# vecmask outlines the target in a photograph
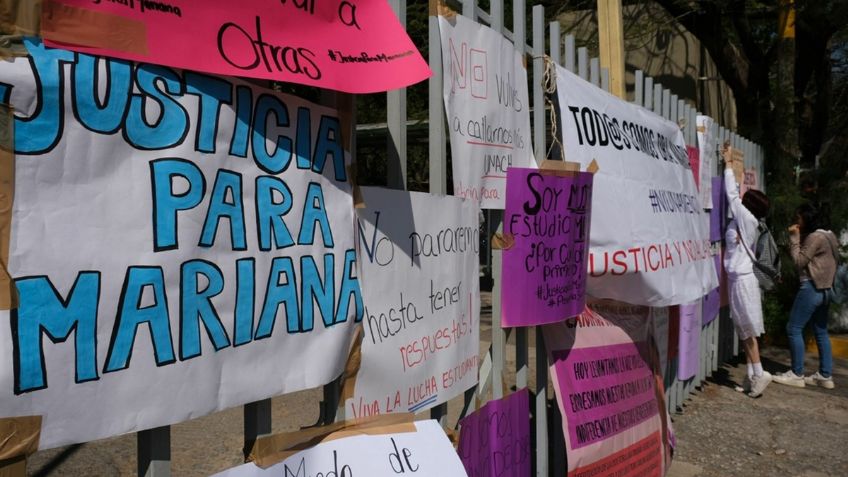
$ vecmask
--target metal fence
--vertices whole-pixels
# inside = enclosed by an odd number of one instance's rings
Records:
[[[551,405],[553,394],[549,388],[547,359],[540,328],[518,328],[514,330],[515,369],[506,369],[507,338],[510,331],[500,328],[500,251],[493,251],[491,259],[494,282],[492,313],[492,344],[489,352],[482,361],[479,386],[466,392],[461,416],[473,411],[475,404],[491,396],[494,400],[503,396],[505,379],[519,388],[527,386],[531,373],[535,373],[534,406],[535,435],[534,440],[535,472],[537,476],[560,475],[565,474],[565,451],[557,405]],[[547,149],[547,115],[542,80],[545,56],[601,88],[609,91],[609,72],[601,67],[599,58],[589,58],[587,48],[576,48],[574,36],[561,36],[559,22],[545,23],[544,7],[537,5],[532,7],[530,44],[526,32],[527,8],[524,0],[513,0],[512,5],[512,29],[504,28],[504,0],[491,0],[489,11],[482,10],[475,0],[469,0],[451,5],[466,17],[499,31],[514,43],[520,53],[527,55],[530,64],[533,143],[537,162],[544,160]],[[731,324],[728,309],[723,308],[719,317],[701,330],[701,367],[696,376],[683,382],[676,378],[676,360],[669,361],[666,374],[667,404],[670,412],[679,412],[688,396],[725,361],[738,354],[738,341]],[[429,81],[429,187],[432,194],[447,194],[447,139],[442,91],[442,62],[438,21],[432,7],[429,18],[429,63],[433,73]],[[696,146],[695,118],[698,113],[690,103],[636,70],[634,102],[668,119],[681,122],[687,145]],[[387,93],[388,186],[405,189],[407,165],[407,108],[405,88]],[[170,428],[166,426],[137,433],[138,475],[156,477],[170,476]],[[244,436],[246,448],[257,437],[271,432],[271,399],[244,405]],[[717,126],[714,132],[718,145],[728,141],[745,153],[745,168],[757,171],[760,187],[764,184],[762,147],[722,127]],[[327,423],[344,417],[339,410],[339,385],[335,382],[325,386],[320,422]],[[431,409],[431,417],[452,428],[457,424],[447,422],[448,404]],[[402,23],[407,24],[406,0],[389,0]],[[535,334],[535,370],[530,365],[528,339],[531,333]],[[332,103],[351,99],[329,92],[324,95],[325,102]]]

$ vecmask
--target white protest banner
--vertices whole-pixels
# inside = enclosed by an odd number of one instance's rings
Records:
[[[700,160],[700,170],[699,174],[700,182],[699,190],[701,199],[702,206],[706,209],[713,209],[712,194],[712,177],[716,175],[716,143],[713,134],[714,121],[710,116],[699,115],[696,117],[697,137]]]
[[[529,168],[536,166],[531,145],[527,75],[523,57],[505,37],[494,30],[459,15],[448,18],[439,15],[444,78],[443,93],[450,134],[454,195],[479,201],[482,208],[503,209],[505,203],[506,171],[509,166]]]
[[[299,452],[264,470],[253,463],[244,464],[214,475],[213,477],[319,477],[394,477],[400,475],[430,477],[468,477],[458,455],[441,426],[435,420],[415,421],[416,431],[390,434],[365,434],[326,441]]]
[[[557,86],[563,129],[565,157],[586,167],[595,159],[599,167],[594,179],[587,293],[592,296],[651,306],[665,306],[691,301],[701,297],[718,284],[710,250],[708,217],[703,214],[682,134],[678,126],[640,107],[622,100],[592,85],[561,67],[556,67]]]
[[[5,416],[42,415],[41,449],[81,442],[183,421],[232,406],[327,383],[340,374],[348,354],[355,322],[362,318],[362,306],[357,279],[351,187],[347,172],[346,134],[337,111],[233,79],[100,58],[54,49],[26,40],[31,56],[0,65],[0,96],[15,107],[15,189],[8,267],[21,297],[18,309],[0,312],[0,408]]]
[[[479,287],[479,209],[476,202],[452,197],[375,188],[362,188],[366,209],[357,209],[361,270],[361,282],[365,311],[361,366],[355,382],[354,395],[345,402],[346,415],[350,418],[397,412],[416,412],[425,410],[456,397],[477,383],[478,373],[480,298]]]

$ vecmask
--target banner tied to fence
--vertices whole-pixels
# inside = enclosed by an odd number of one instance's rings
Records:
[[[15,107],[15,193],[8,267],[19,292],[19,308],[0,313],[0,407],[6,415],[43,415],[41,449],[87,441],[179,422],[229,407],[327,383],[342,373],[354,326],[363,316],[356,266],[348,145],[351,126],[342,122],[339,111],[233,79],[70,52],[26,40],[31,58],[18,58],[0,68],[0,96]]]
[[[371,429],[367,434],[353,435],[327,440],[299,452],[267,468],[262,468],[253,463],[244,464],[219,473],[212,477],[361,477],[429,476],[448,477],[466,477],[461,461],[444,431],[436,420],[415,421],[415,432],[381,432]]]
[[[678,126],[638,106],[626,102],[596,87],[561,67],[556,67],[557,87],[566,160],[580,163],[585,168],[595,159],[599,167],[594,179],[590,241],[588,295],[650,306],[665,306],[687,302],[701,297],[718,284],[710,250],[708,216],[703,213],[682,134]]]
[[[495,30],[472,21],[460,14],[449,17],[439,16],[443,70],[443,94],[450,134],[454,195],[480,202],[483,208],[504,209],[507,171],[509,167],[536,167],[531,142],[527,72],[523,56],[508,39]]]
[[[585,304],[588,245],[591,211],[593,174],[586,172],[510,168],[508,172],[507,199],[503,229],[511,245],[503,251],[502,286],[502,326],[507,327],[540,325],[564,320],[581,312]]]
[[[397,412],[419,412],[448,401],[476,385],[478,378],[478,365],[480,322],[479,261],[479,205],[474,201],[453,197],[367,187],[362,189],[366,208],[358,209],[358,234],[362,273],[361,278],[365,309],[361,366],[355,382],[355,391],[345,404],[346,415],[350,418]]]
[[[284,81],[353,93],[367,93],[385,91],[411,85],[430,77],[430,70],[388,3],[383,0],[278,1],[274,0],[206,0],[202,1],[168,0],[44,0],[41,33],[48,45],[66,48],[81,52],[212,73]]]
[[[545,327],[545,344],[548,350],[555,392],[562,414],[569,477],[589,477],[599,475],[629,477],[663,476],[670,461],[668,449],[670,426],[666,413],[658,351],[651,329],[648,307],[602,302],[592,305],[575,318]]]

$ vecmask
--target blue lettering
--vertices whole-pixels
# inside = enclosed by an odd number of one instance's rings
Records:
[[[229,339],[217,313],[210,299],[220,294],[224,287],[224,278],[220,269],[212,263],[202,260],[191,260],[183,264],[181,270],[181,295],[180,308],[181,312],[180,341],[180,359],[185,360],[199,356],[201,352],[199,322],[202,321],[208,335],[216,351],[220,350],[230,345]],[[206,285],[202,290],[198,290],[200,274],[205,278]]]
[[[182,96],[185,92],[184,85],[179,76],[171,69],[155,65],[139,65],[136,70],[136,83],[143,94],[133,94],[130,103],[129,114],[127,118],[124,133],[125,140],[138,149],[152,150],[169,148],[182,143],[188,131],[189,117],[184,108],[171,96]],[[148,98],[158,103],[159,114],[155,121],[149,123],[146,112]],[[164,84],[164,91],[159,89],[159,83]]]
[[[285,305],[288,329],[289,333],[299,332],[298,313],[297,283],[291,257],[277,257],[272,260],[265,300],[263,305],[254,339],[266,338],[271,335],[275,323],[277,311],[280,304]]]
[[[219,78],[187,71],[185,75],[185,81],[187,85],[187,93],[200,95],[200,101],[198,117],[198,123],[196,127],[196,149],[201,152],[214,153],[219,121],[219,113],[222,103],[230,104],[232,100],[232,83]]]
[[[155,160],[150,162],[153,193],[153,212],[154,250],[158,251],[174,249],[178,247],[177,220],[177,212],[183,210],[189,210],[199,205],[205,193],[205,180],[199,168],[189,161],[173,158]],[[185,192],[178,194],[174,192],[173,181],[177,176],[188,182],[188,187]]]
[[[291,234],[282,217],[292,209],[292,194],[285,182],[274,176],[259,176],[256,180],[256,215],[259,246],[260,250],[267,251],[271,249],[272,234],[276,250],[295,245]],[[273,199],[276,192],[280,198],[279,203]]]
[[[100,59],[106,62],[106,92],[105,99],[102,103],[99,98],[99,87],[100,83],[98,58],[89,55],[79,54],[77,64],[73,66],[74,94],[73,108],[75,116],[82,125],[95,132],[103,134],[113,134],[119,130],[124,120],[130,95],[130,88],[132,84],[131,65],[124,61],[113,59]]]
[[[292,140],[278,132],[273,154],[269,153],[267,148],[268,130],[268,119],[273,113],[275,128],[289,127],[288,111],[285,105],[275,96],[264,94],[258,98],[253,121],[252,149],[256,163],[261,169],[271,174],[278,174],[286,170],[290,163],[292,155]]]
[[[219,223],[222,218],[227,218],[230,225],[230,231],[231,243],[234,250],[247,250],[244,214],[242,199],[242,178],[241,174],[222,169],[217,174],[201,235],[199,246],[210,247],[214,244]],[[232,200],[228,202],[228,193]]]
[[[334,245],[333,237],[325,207],[323,192],[321,185],[315,182],[311,182],[308,186],[304,207],[301,227],[298,238],[298,244],[307,245],[312,245],[314,241],[315,227],[316,221],[319,225],[321,230],[324,246],[331,249]]]

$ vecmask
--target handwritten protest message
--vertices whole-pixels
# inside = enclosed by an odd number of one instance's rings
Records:
[[[459,455],[469,477],[499,476],[522,477],[530,477],[532,459],[530,435],[529,390],[524,388],[503,399],[490,401],[473,414],[464,418],[459,422],[461,427],[458,450]]]
[[[356,379],[354,394],[345,404],[346,416],[355,418],[395,412],[420,412],[457,396],[477,384],[478,372],[480,295],[479,290],[479,205],[475,202],[452,197],[375,188],[362,188],[366,208],[358,209],[358,233],[362,258],[361,279],[365,308],[361,366]]]
[[[622,304],[602,303],[589,306],[605,311],[603,315],[589,308],[579,315],[564,322],[545,326],[545,343],[549,350],[552,377],[558,403],[563,416],[563,432],[565,439],[569,475],[594,476],[661,476],[667,463],[668,421],[666,415],[657,350],[651,335],[650,308]]]
[[[31,57],[5,62],[0,70],[0,95],[15,106],[15,192],[8,265],[21,299],[18,309],[0,312],[0,407],[5,415],[43,415],[40,448],[87,441],[169,424],[276,395],[325,384],[340,374],[349,350],[353,327],[363,314],[357,274],[348,151],[344,147],[351,127],[343,125],[338,111],[237,80],[50,49],[33,40],[25,40]]]
[[[377,0],[240,0],[235,8],[231,0],[182,1],[175,0],[45,0],[41,32],[47,44],[87,53],[226,75],[254,77],[304,84],[353,93],[364,93],[390,90],[416,83],[430,77],[430,70],[386,1]]]
[[[677,372],[677,376],[679,380],[686,380],[694,376],[698,371],[700,364],[700,335],[702,324],[702,300],[700,299],[691,303],[685,304],[679,306],[680,321],[679,332],[679,356]]]
[[[449,18],[439,16],[444,77],[443,93],[449,128],[453,174],[454,195],[478,201],[483,208],[504,209],[506,174],[509,167],[536,167],[531,145],[527,73],[522,54],[504,36],[492,29],[459,15]]]
[[[507,174],[507,200],[504,218],[504,233],[514,238],[514,244],[503,251],[503,279],[510,284],[502,289],[502,325],[506,327],[538,325],[560,321],[581,312],[585,303],[586,276],[593,174],[584,172],[562,173],[534,169],[510,168]]]
[[[713,134],[714,123],[713,119],[708,116],[698,115],[696,118],[696,125],[699,156],[699,190],[702,206],[706,209],[710,209],[713,207],[712,178],[716,172],[716,163],[717,159],[716,148],[716,140]]]
[[[463,467],[453,447],[437,421],[415,421],[416,432],[352,436],[323,442],[315,446],[299,452],[284,460],[263,470],[252,462],[216,474],[212,477],[393,477],[401,476],[416,477],[467,477]]]
[[[701,297],[717,284],[709,247],[709,225],[702,208],[682,133],[678,125],[596,87],[568,70],[557,66],[556,78],[565,157],[586,169],[594,160],[599,167],[594,178],[587,292],[591,296],[650,306],[667,306],[691,301]]]

